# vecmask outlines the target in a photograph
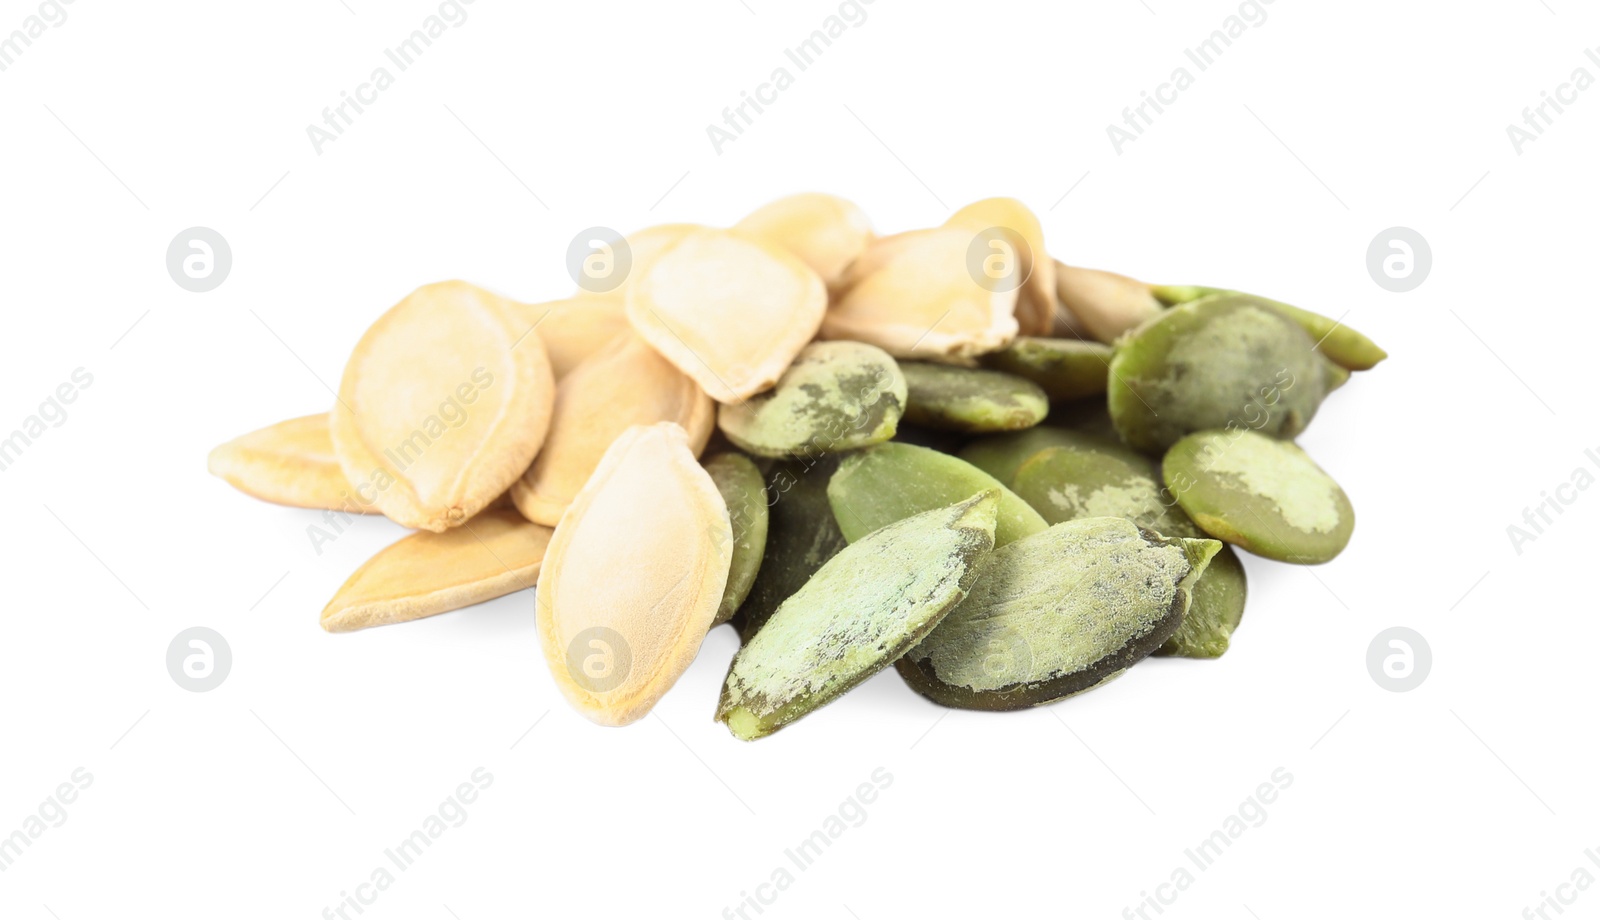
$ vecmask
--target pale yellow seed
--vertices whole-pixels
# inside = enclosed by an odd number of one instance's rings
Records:
[[[961,208],[946,222],[946,226],[961,227],[976,233],[992,228],[1011,229],[1020,239],[1021,245],[1017,246],[1023,280],[1015,307],[1021,335],[1039,336],[1049,334],[1054,320],[1056,305],[1055,261],[1049,257],[1041,223],[1035,214],[1021,202],[1014,198],[999,197],[980,200]]]
[[[328,413],[322,413],[287,420],[249,433],[216,447],[208,456],[208,470],[244,493],[266,501],[303,508],[342,510],[349,513],[378,512],[375,506],[363,503],[340,468],[331,440]]]
[[[734,229],[790,251],[805,262],[833,289],[840,283],[846,270],[865,250],[874,238],[869,218],[857,205],[836,196],[818,193],[803,193],[775,200],[752,212],[735,225]]]

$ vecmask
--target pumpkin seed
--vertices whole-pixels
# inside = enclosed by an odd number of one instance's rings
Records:
[[[993,551],[981,567],[968,595],[927,637],[897,662],[896,668],[913,690],[942,705],[965,709],[1014,710],[1049,703],[1095,687],[1117,675],[1158,648],[1174,633],[1188,608],[1192,586],[1220,545],[1215,541],[1165,537],[1142,530],[1122,518],[1088,518],[1060,524]]]
[[[1317,350],[1346,371],[1371,369],[1387,357],[1387,352],[1365,335],[1337,320],[1278,301],[1254,296],[1256,301],[1272,307],[1300,324],[1317,344]],[[1235,293],[1223,289],[1193,286],[1154,286],[1153,293],[1166,305],[1175,305],[1220,293]]]
[[[353,512],[377,511],[362,502],[339,466],[331,441],[328,414],[322,413],[287,420],[243,435],[213,449],[208,457],[208,470],[240,491],[262,500],[302,508],[342,510]]]
[[[1292,438],[1306,427],[1328,391],[1327,363],[1313,348],[1315,343],[1299,325],[1249,295],[1217,294],[1173,308],[1119,341],[1112,361],[1108,392],[1109,412],[1123,440],[1137,449],[1158,453],[1192,431],[1236,427],[1257,430],[1276,437]]]
[[[922,426],[968,433],[1006,431],[1029,428],[1043,420],[1049,410],[1048,398],[1039,386],[1023,378],[1000,372],[917,362],[905,362],[900,365],[908,387],[907,420]]]
[[[827,485],[838,465],[838,455],[823,455],[815,459],[782,460],[773,464],[765,476],[769,516],[766,549],[754,582],[734,621],[744,642],[748,640],[786,600],[802,587],[818,569],[848,544],[836,522],[828,500]]]
[[[1115,273],[1091,269],[1073,267],[1056,263],[1056,293],[1063,309],[1077,321],[1091,337],[1102,343],[1113,343],[1121,335],[1160,315],[1164,306],[1146,283]]]
[[[731,527],[732,554],[728,580],[713,625],[728,622],[745,601],[758,575],[766,548],[769,522],[769,508],[762,474],[749,458],[737,453],[722,453],[705,462],[705,468],[724,499]]]
[[[488,510],[460,526],[441,533],[415,532],[382,550],[350,576],[321,613],[321,626],[331,633],[408,621],[455,610],[535,586],[552,532],[550,528],[528,522],[514,510]]]
[[[1056,286],[1055,261],[1049,257],[1041,224],[1031,210],[1015,198],[998,197],[980,200],[961,208],[946,221],[946,226],[967,228],[970,232],[979,233],[992,228],[1005,228],[1016,236],[1015,246],[1020,264],[1016,267],[1024,280],[1019,290],[1015,311],[1021,333],[1025,335],[1047,335],[1052,327],[1056,304]]]
[[[518,335],[536,335],[546,348],[555,380],[559,381],[585,360],[617,336],[629,329],[620,297],[587,295],[566,300],[535,304],[508,302],[508,307],[523,330]]]
[[[627,292],[626,311],[629,322],[644,339],[720,403],[738,402],[772,386],[804,346],[814,339],[827,304],[826,286],[810,267],[786,251],[739,234],[706,229],[689,232],[654,259]]]
[[[975,440],[959,451],[959,458],[977,467],[1008,487],[1012,487],[1017,472],[1024,462],[1048,447],[1069,446],[1085,441],[1087,437],[1082,433],[1059,427],[1041,425],[1026,430],[995,435]]]
[[[717,425],[733,443],[755,455],[775,457],[845,451],[885,441],[893,437],[907,402],[907,383],[894,359],[877,347],[853,342],[816,342],[804,348],[772,389],[740,403],[721,406]]]
[[[602,725],[624,725],[643,717],[692,662],[718,611],[729,575],[733,542],[726,506],[711,477],[694,458],[686,433],[675,423],[631,427],[615,440],[554,531],[537,592],[537,619],[542,648],[556,684],[576,710]]]
[[[1020,337],[1002,350],[983,356],[984,366],[1022,377],[1038,385],[1051,400],[1069,400],[1101,394],[1106,391],[1109,365],[1113,353],[1111,348],[1098,342],[1090,342],[1074,339]]]
[[[347,363],[330,423],[331,438],[343,472],[354,484],[372,483],[382,513],[406,526],[438,532],[463,523],[506,491],[527,468],[545,438],[554,401],[554,381],[543,343],[516,322],[504,299],[463,282],[447,282],[421,287],[388,311],[364,334]]]
[[[827,496],[842,534],[851,544],[878,529],[908,517],[965,500],[975,494],[994,488],[1000,492],[996,542],[1000,546],[1045,529],[1046,523],[1027,503],[981,470],[953,456],[922,447],[892,442],[871,447],[842,459],[827,488]]]
[[[990,489],[951,506],[920,513],[886,526],[834,556],[761,627],[733,658],[715,717],[745,741],[764,737],[833,700],[887,666],[926,636],[967,594],[976,566],[994,546],[999,493]]]
[[[1046,419],[1047,424],[1064,427],[1114,443],[1123,442],[1110,415],[1106,398],[1087,398],[1053,404],[1050,416]]]
[[[840,283],[848,266],[858,258],[874,238],[869,218],[858,206],[838,196],[816,193],[804,193],[778,199],[755,210],[739,221],[733,229],[790,251],[807,264],[832,288]]]
[[[1247,582],[1245,569],[1232,547],[1225,544],[1211,560],[1192,587],[1190,607],[1176,632],[1153,654],[1157,655],[1196,658],[1220,658],[1229,648],[1231,636],[1242,620],[1247,596]]]
[[[1301,564],[1319,564],[1335,558],[1347,545],[1354,528],[1354,510],[1342,489],[1295,444],[1248,431],[1209,431],[1192,434],[1171,447],[1162,463],[1163,475],[1169,488],[1195,523],[1210,535],[1266,558]]]
[[[697,455],[704,447],[713,427],[713,403],[697,384],[674,367],[631,330],[626,329],[602,349],[589,357],[558,384],[550,428],[542,450],[511,490],[513,501],[529,520],[553,527],[588,479],[618,434],[632,426],[668,421],[678,423],[688,434],[690,450]]]

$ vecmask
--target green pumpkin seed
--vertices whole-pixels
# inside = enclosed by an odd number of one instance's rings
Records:
[[[772,389],[744,400],[719,407],[718,427],[737,447],[767,458],[847,451],[892,439],[907,402],[907,383],[893,357],[873,346],[851,341],[816,342],[804,348]]]
[[[737,453],[722,453],[705,462],[704,466],[721,494],[727,507],[731,525],[732,557],[728,581],[713,625],[728,622],[746,599],[760,569],[767,542],[769,511],[762,473],[749,458]]]
[[[763,737],[826,704],[884,668],[924,638],[967,594],[978,564],[993,548],[1000,493],[990,489],[956,504],[918,514],[884,527],[840,552],[789,598],[736,654],[725,681],[716,716],[744,741]]]
[[[1328,391],[1328,363],[1314,349],[1315,342],[1302,328],[1269,305],[1245,294],[1216,294],[1174,308],[1120,340],[1112,363],[1107,405],[1123,441],[1140,450],[1159,453],[1192,431],[1229,428],[1256,430],[1275,437],[1292,438],[1307,426]]]
[[[1042,425],[1022,431],[990,436],[973,441],[958,453],[959,458],[977,467],[1008,487],[1013,487],[1013,481],[1019,468],[1033,456],[1050,447],[1065,447],[1085,443],[1098,443],[1093,437],[1070,429],[1046,425]]]
[[[1111,418],[1105,396],[1054,404],[1050,415],[1046,420],[1046,424],[1068,428],[1115,443],[1122,443],[1121,438]]]
[[[994,551],[982,565],[966,599],[895,666],[912,689],[939,704],[963,709],[1014,710],[1052,702],[1104,683],[1154,651],[1173,635],[1188,609],[1192,587],[1220,545],[1216,541],[1165,537],[1145,531],[1122,518],[1090,518],[1060,524]]]
[[[1266,558],[1301,564],[1318,564],[1335,558],[1346,546],[1354,529],[1354,511],[1344,491],[1295,444],[1247,431],[1210,431],[1193,434],[1176,443],[1163,459],[1163,477],[1185,512],[1208,534]]]
[[[1051,400],[1069,400],[1105,393],[1112,348],[1101,343],[1076,339],[1019,337],[1003,350],[984,356],[983,362],[986,367],[1012,374],[1037,384]]]
[[[1211,560],[1192,587],[1190,607],[1176,632],[1154,654],[1158,656],[1171,656],[1193,658],[1220,658],[1228,649],[1231,636],[1242,620],[1247,596],[1246,572],[1238,556],[1230,546],[1222,545],[1220,550]]]
[[[765,478],[769,516],[766,549],[754,581],[733,622],[746,642],[781,605],[805,584],[818,569],[848,544],[836,523],[827,492],[829,480],[839,465],[836,455],[826,455],[813,462],[798,460],[774,461]]]
[[[1000,490],[996,544],[1003,545],[1046,528],[1046,523],[1033,508],[988,474],[958,458],[926,448],[893,442],[873,447],[844,458],[827,486],[827,496],[841,533],[852,543],[880,528],[916,514],[948,506],[991,488]]]
[[[1040,423],[1049,411],[1048,398],[1039,386],[1020,377],[994,371],[918,362],[904,362],[900,365],[908,386],[907,420],[921,426],[961,432],[988,432],[1024,429]]]
[[[1366,336],[1334,319],[1278,301],[1256,297],[1258,301],[1270,305],[1302,326],[1317,344],[1317,349],[1334,363],[1347,370],[1369,370],[1388,357],[1387,352]],[[1233,293],[1222,289],[1191,286],[1156,286],[1152,289],[1158,299],[1169,305],[1180,304],[1218,293]]]

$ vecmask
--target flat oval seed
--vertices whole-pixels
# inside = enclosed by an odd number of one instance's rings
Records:
[[[917,362],[904,362],[900,365],[908,387],[907,420],[926,427],[969,433],[1008,431],[1029,428],[1041,422],[1049,411],[1048,398],[1039,386],[1023,378],[999,372]]]
[[[628,235],[625,240],[629,248],[629,260],[628,273],[619,285],[608,291],[588,291],[581,288],[574,296],[583,299],[613,299],[620,305],[625,302],[627,290],[641,278],[657,257],[692,232],[710,228],[695,224],[677,223],[651,226]]]
[[[734,621],[743,640],[747,641],[785,601],[803,586],[818,569],[848,544],[837,525],[827,495],[828,483],[838,464],[838,455],[823,455],[819,458],[786,460],[774,463],[765,476],[769,516],[766,549],[754,582]]]
[[[411,534],[379,552],[350,576],[321,613],[321,627],[330,632],[340,632],[413,620],[462,608],[535,586],[552,532],[550,528],[528,522],[513,510],[489,510],[458,527],[442,533],[419,532]]]
[[[697,455],[703,449],[713,427],[713,402],[700,388],[630,330],[625,329],[612,342],[578,366],[558,384],[550,428],[543,447],[531,465],[511,489],[512,500],[529,520],[553,527],[586,482],[613,441],[628,427],[666,421],[677,423],[688,434],[690,449]]]
[[[1090,518],[1057,525],[994,551],[982,566],[967,598],[895,666],[913,690],[942,705],[963,709],[1014,710],[1049,703],[1092,688],[1116,676],[1160,646],[1176,631],[1188,606],[1193,584],[1220,545],[1214,540],[1169,539],[1143,530],[1121,518]]]
[[[766,548],[769,525],[769,507],[762,474],[748,457],[732,452],[717,455],[704,464],[727,506],[731,529],[732,555],[728,580],[713,625],[730,621],[747,597],[758,575]]]
[[[1387,358],[1387,352],[1365,335],[1339,321],[1320,314],[1267,298],[1255,297],[1257,301],[1271,306],[1301,325],[1317,344],[1317,350],[1346,371],[1368,370]],[[1236,293],[1223,289],[1193,286],[1156,286],[1151,289],[1165,304],[1174,305],[1221,293]]]
[[[729,403],[743,400],[772,386],[804,346],[815,337],[828,302],[824,283],[811,268],[790,253],[750,237],[722,231],[700,230],[688,234],[657,256],[627,293],[627,319],[639,334],[718,402]]]
[[[739,403],[724,405],[718,410],[718,426],[731,442],[758,456],[774,457],[847,451],[892,439],[907,402],[907,384],[896,361],[879,348],[856,342],[816,342],[803,349],[772,389]]]
[[[1046,529],[1046,523],[1033,508],[988,474],[957,458],[931,449],[891,441],[845,457],[828,485],[827,496],[842,534],[852,543],[878,529],[908,517],[963,501],[982,491],[997,489],[1000,495],[996,539],[997,546]]]
[[[1163,461],[1163,477],[1185,511],[1208,534],[1266,558],[1301,564],[1319,564],[1335,558],[1347,545],[1354,528],[1354,511],[1344,491],[1295,444],[1246,431],[1211,431],[1192,434],[1171,447]]]
[[[343,473],[358,487],[371,486],[382,513],[406,526],[439,532],[466,521],[505,492],[527,468],[544,440],[554,402],[554,381],[544,345],[537,335],[527,335],[501,297],[462,282],[445,282],[421,287],[383,315],[364,335],[347,362],[329,427]]]
[[[1124,441],[1141,451],[1160,452],[1191,431],[1230,428],[1254,429],[1276,437],[1291,438],[1305,429],[1328,391],[1327,365],[1304,330],[1275,309],[1247,295],[1219,294],[1175,307],[1118,342],[1108,383],[1108,406],[1113,420]]]
[[[1017,235],[1023,245],[1017,246],[1021,263],[1019,267],[1024,279],[1015,309],[1020,331],[1025,335],[1046,335],[1050,331],[1056,307],[1056,288],[1055,261],[1049,257],[1041,224],[1035,214],[1020,201],[1013,198],[997,197],[980,200],[961,208],[947,220],[946,226],[963,227],[976,234],[992,228],[1008,229]]]
[[[1039,385],[1050,400],[1069,400],[1100,394],[1106,391],[1109,366],[1113,351],[1108,345],[1074,339],[1040,338],[1021,337],[1015,340],[1004,349],[983,357],[984,366],[1018,376]]]
[[[1247,598],[1247,581],[1244,567],[1232,547],[1225,545],[1211,560],[1192,587],[1190,607],[1176,632],[1153,654],[1157,655],[1193,658],[1220,658],[1229,648],[1231,636],[1242,620]]]
[[[1072,267],[1056,263],[1056,293],[1063,308],[1078,321],[1087,333],[1100,342],[1110,344],[1123,334],[1160,315],[1164,306],[1146,283],[1115,273],[1091,269]]]
[[[805,262],[832,288],[840,283],[845,271],[860,255],[874,239],[870,221],[864,211],[848,200],[832,195],[817,193],[802,193],[778,199],[755,210],[739,221],[733,229],[788,250]]]
[[[352,513],[376,512],[378,508],[360,501],[339,465],[331,442],[328,413],[323,413],[287,420],[243,435],[213,449],[208,457],[208,470],[240,491],[262,500],[295,507],[340,510]]]
[[[587,295],[566,300],[535,304],[510,303],[509,308],[521,328],[519,335],[536,335],[543,343],[549,357],[554,378],[559,381],[595,352],[629,328],[624,312],[622,298]]]
[[[998,493],[990,490],[948,507],[917,514],[884,528],[843,550],[826,564],[758,630],[733,658],[715,716],[743,741],[763,737],[825,705],[884,668],[917,643],[965,597],[976,565],[994,546]]]
[[[1082,443],[1099,444],[1099,439],[1074,430],[1047,425],[1040,425],[1023,431],[995,435],[975,440],[958,452],[957,456],[987,473],[1008,487],[1012,487],[1018,469],[1030,458],[1049,447],[1071,446]]]
[[[726,507],[714,482],[689,449],[687,434],[673,423],[633,427],[618,437],[554,531],[536,595],[538,627],[543,651],[558,688],[579,712],[601,725],[624,725],[643,717],[692,662],[718,611],[729,575],[733,541]]]

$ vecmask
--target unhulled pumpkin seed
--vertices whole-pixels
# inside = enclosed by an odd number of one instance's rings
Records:
[[[946,226],[964,228],[973,233],[980,233],[993,228],[1002,228],[1013,232],[1022,282],[1014,309],[1022,335],[1047,336],[1052,326],[1056,304],[1055,261],[1048,256],[1042,227],[1036,215],[1016,198],[997,197],[979,200],[958,210],[946,222]]]
[[[691,664],[721,605],[731,563],[733,540],[726,506],[713,480],[694,457],[682,427],[666,422],[630,428],[615,440],[554,531],[536,595],[538,627],[543,651],[558,688],[579,713],[602,725],[624,725],[643,717]]]
[[[554,401],[554,380],[542,340],[521,326],[502,298],[463,282],[447,282],[421,287],[383,315],[363,336],[348,361],[330,423],[331,438],[343,472],[357,487],[370,484],[382,513],[406,526],[438,532],[463,523],[505,492],[531,462],[544,440]]]
[[[907,383],[894,359],[874,346],[853,342],[816,342],[803,349],[771,390],[735,404],[722,405],[717,415],[718,425],[731,442],[759,456],[777,457],[846,451],[892,439],[907,402]]]
[[[1037,384],[1051,400],[1071,400],[1105,393],[1112,348],[1100,343],[1076,339],[1019,337],[1004,349],[984,356],[984,366],[1018,376]]]
[[[1116,273],[1070,266],[1056,263],[1056,293],[1063,308],[1097,341],[1109,344],[1125,333],[1160,315],[1164,306],[1148,284]]]
[[[945,507],[992,488],[999,491],[999,506],[995,542],[1000,546],[1045,529],[1046,523],[1033,508],[988,474],[956,457],[926,448],[891,441],[844,457],[827,486],[827,496],[842,535],[852,543],[882,527],[919,513]]]
[[[508,308],[522,328],[518,335],[537,335],[546,349],[554,377],[558,382],[585,360],[617,336],[629,330],[621,297],[585,295],[566,300],[534,304],[508,303]]]
[[[352,512],[377,511],[361,502],[339,465],[331,442],[328,413],[322,413],[287,420],[243,435],[213,449],[208,457],[208,470],[240,491],[262,500],[302,508],[344,510]]]
[[[828,703],[888,665],[926,636],[968,593],[976,565],[994,546],[999,493],[990,489],[951,506],[920,513],[891,524],[841,551],[785,602],[736,655],[726,678],[716,716],[735,736],[747,741],[763,737]]]
[[[1354,511],[1344,491],[1295,444],[1247,431],[1209,431],[1195,433],[1174,444],[1162,461],[1163,475],[1169,489],[1196,524],[1210,535],[1266,558],[1301,564],[1319,564],[1335,558],[1347,545],[1354,528]]]
[[[869,218],[858,206],[840,197],[818,193],[803,193],[778,199],[758,208],[739,221],[733,229],[786,249],[808,264],[832,290],[839,285],[848,266],[858,258],[875,237]]]
[[[321,613],[321,626],[332,633],[409,621],[465,607],[535,586],[552,532],[548,527],[528,522],[514,510],[489,510],[445,533],[416,532],[385,548],[352,574]]]
[[[760,571],[767,543],[769,524],[769,507],[762,474],[751,460],[742,454],[726,452],[705,461],[705,468],[721,494],[727,508],[731,529],[732,552],[728,579],[713,625],[729,622],[745,601]]]
[[[814,458],[775,461],[764,476],[769,513],[767,546],[754,582],[734,621],[743,641],[748,641],[782,603],[802,587],[822,565],[848,545],[835,520],[827,495],[829,481],[838,466],[838,455],[822,455]]]
[[[1010,431],[1032,427],[1044,419],[1049,410],[1048,398],[1039,386],[1018,376],[994,371],[908,361],[901,364],[908,390],[906,418],[916,425],[967,433]]]
[[[897,670],[915,691],[942,705],[965,709],[1014,710],[1049,703],[1096,686],[1117,675],[1158,648],[1175,632],[1187,608],[1194,583],[1220,545],[1216,541],[1161,537],[1120,518],[1089,518],[1060,524],[995,550],[980,568],[969,594],[927,637],[896,663]]]

